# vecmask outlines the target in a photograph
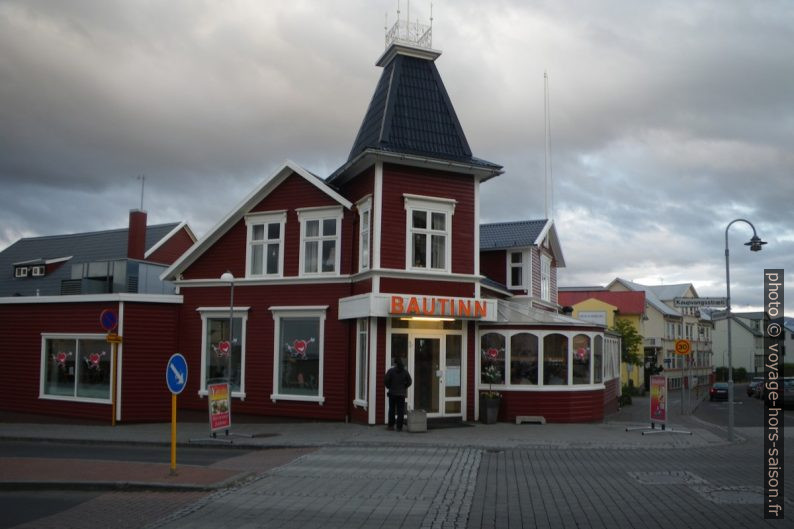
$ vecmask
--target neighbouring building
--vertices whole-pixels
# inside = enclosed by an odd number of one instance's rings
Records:
[[[640,336],[645,337],[646,308],[645,291],[628,291],[618,292],[608,291],[601,287],[565,287],[560,289],[558,300],[560,305],[571,307],[573,317],[602,325],[607,329],[613,329],[616,321],[620,320],[628,322]],[[638,365],[630,365],[621,361],[621,384],[628,384],[631,379],[633,386],[638,388],[645,385],[644,343],[638,351],[642,362]]]
[[[693,386],[704,386],[713,382],[714,361],[713,357],[712,340],[713,326],[711,320],[704,311],[691,307],[679,308],[675,306],[675,298],[699,298],[693,284],[657,285],[643,285],[616,277],[605,289],[615,292],[628,291],[645,292],[646,304],[645,314],[647,318],[644,322],[645,376],[646,390],[649,383],[650,366],[662,367],[670,389],[679,389],[693,376]],[[692,354],[686,357],[675,354],[675,342],[679,339],[690,339]]]
[[[744,368],[750,376],[763,376],[765,359],[763,339],[763,312],[732,312],[731,337],[732,337],[731,352],[733,369]],[[728,328],[725,310],[712,312],[711,317],[714,323],[713,344],[716,365],[722,367],[728,367],[728,349],[727,336]]]
[[[128,228],[64,235],[24,238],[0,252],[0,332],[5,338],[0,348],[0,360],[13,368],[4,371],[0,378],[6,391],[0,409],[17,412],[70,416],[111,421],[111,380],[113,372],[117,374],[116,419],[128,421],[163,420],[169,416],[168,394],[161,382],[166,359],[178,348],[177,321],[181,297],[174,294],[174,285],[159,279],[163,271],[196,241],[185,222],[147,226],[146,212],[131,211]],[[111,346],[100,323],[100,314],[106,310],[114,311],[118,321],[117,333],[123,337],[114,365]]]

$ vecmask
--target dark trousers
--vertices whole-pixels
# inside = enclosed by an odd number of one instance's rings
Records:
[[[388,426],[395,426],[395,414],[396,416],[396,426],[397,430],[401,430],[403,426],[403,422],[405,413],[405,396],[389,396],[388,417]]]

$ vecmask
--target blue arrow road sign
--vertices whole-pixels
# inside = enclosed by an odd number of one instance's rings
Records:
[[[180,394],[185,388],[188,376],[188,370],[185,358],[179,353],[172,355],[168,362],[166,372],[166,380],[168,388],[173,394]]]

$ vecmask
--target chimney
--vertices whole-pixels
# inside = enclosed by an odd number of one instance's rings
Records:
[[[130,211],[129,218],[128,241],[127,257],[131,259],[136,259],[143,260],[145,252],[146,229],[147,223],[147,215],[145,211],[135,209]]]

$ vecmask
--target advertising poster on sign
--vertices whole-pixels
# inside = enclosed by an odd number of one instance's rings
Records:
[[[231,424],[229,383],[208,384],[208,396],[209,408],[210,428],[212,432],[219,430],[229,429]]]
[[[650,421],[653,423],[666,423],[667,389],[666,378],[663,376],[650,376]]]

